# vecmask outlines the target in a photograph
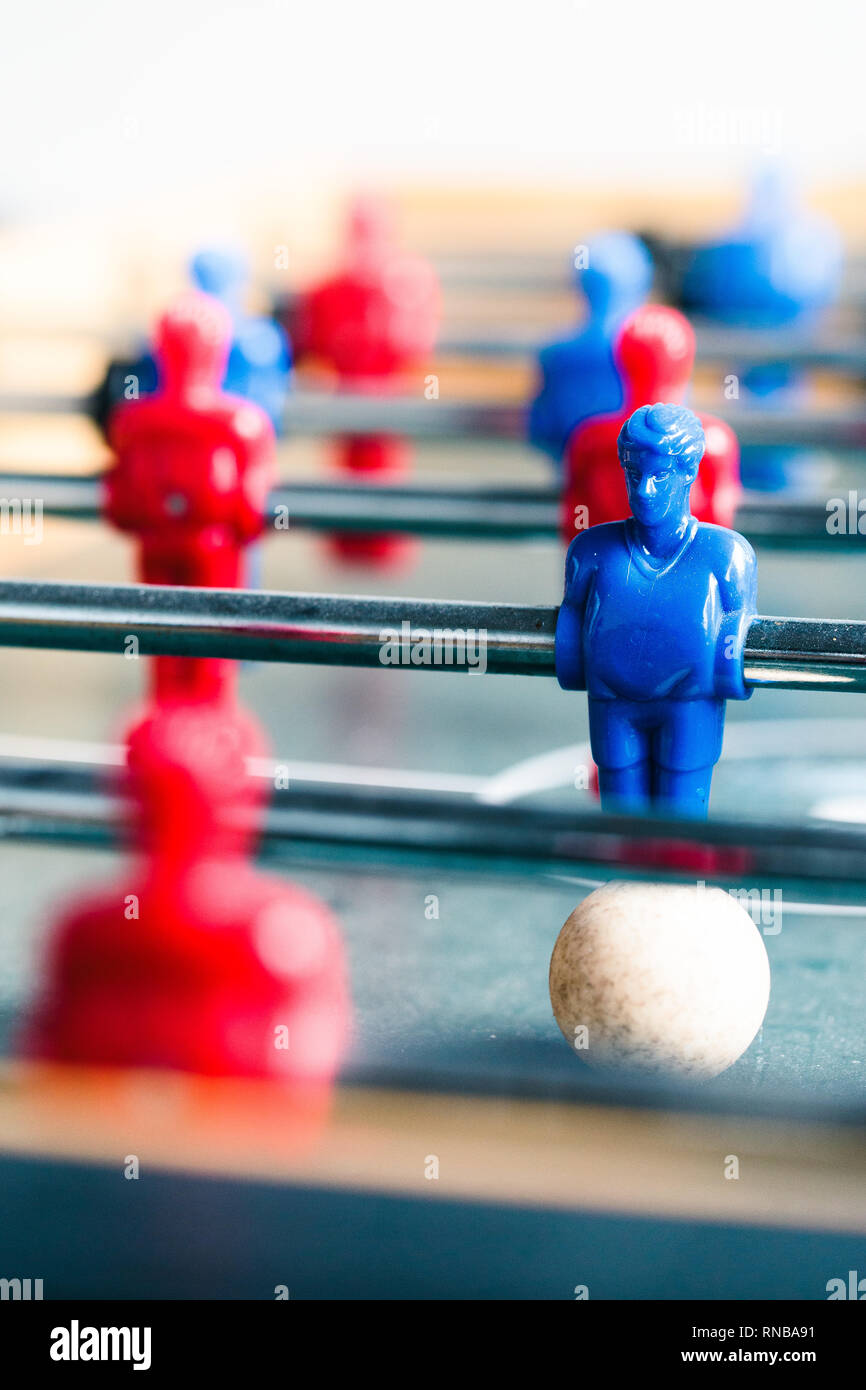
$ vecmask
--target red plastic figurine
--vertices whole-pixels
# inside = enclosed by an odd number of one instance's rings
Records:
[[[695,338],[690,323],[675,309],[653,304],[636,309],[624,325],[614,351],[626,392],[622,411],[586,422],[575,430],[566,449],[562,521],[563,537],[570,542],[577,531],[588,526],[620,520],[630,515],[623,471],[617,458],[617,440],[621,427],[637,407],[656,402],[681,402],[689,386],[695,352]],[[732,528],[741,493],[739,474],[739,449],[735,434],[725,423],[712,416],[699,415],[707,445],[691,495],[691,511],[696,519]]]
[[[245,757],[263,753],[261,736],[253,720],[225,703],[174,701],[158,707],[135,726],[129,737],[128,776],[136,810],[139,859],[116,884],[69,910],[52,936],[44,988],[22,1042],[28,1055],[85,1065],[168,1068],[220,1076],[279,1077],[312,1094],[327,1091],[346,1043],[349,1009],[343,951],[338,927],[327,907],[301,888],[259,871],[249,858],[266,783],[247,774]]]
[[[398,248],[388,210],[376,199],[358,199],[351,208],[344,268],[299,299],[289,327],[297,360],[315,358],[334,372],[340,388],[350,392],[387,395],[400,388],[400,378],[421,366],[433,349],[440,313],[440,292],[433,269],[425,260]],[[406,440],[388,435],[343,438],[338,441],[337,468],[351,474],[402,476],[409,469],[410,455]],[[341,535],[333,538],[338,555],[348,560],[386,566],[403,559],[414,547],[403,537]]]
[[[109,421],[108,435],[117,460],[106,476],[104,502],[105,519],[138,540],[138,576],[144,583],[232,588],[240,584],[244,551],[264,530],[268,494],[275,480],[275,438],[268,416],[251,401],[222,393],[221,386],[231,341],[232,323],[226,308],[210,296],[190,291],[179,299],[158,323],[155,347],[162,385],[154,394],[119,405]],[[157,691],[161,696],[186,690],[204,694],[218,689],[227,664],[168,657],[156,659]]]

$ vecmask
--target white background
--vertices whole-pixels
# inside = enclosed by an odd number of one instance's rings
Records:
[[[764,154],[783,156],[810,183],[849,179],[862,173],[864,141],[863,5],[852,0],[825,0],[815,5],[739,0],[708,4],[700,0],[637,4],[552,0],[518,4],[467,0],[277,3],[273,0],[231,5],[215,0],[100,0],[70,3],[17,4],[4,21],[0,71],[1,162],[0,207],[10,215],[153,204],[179,190],[222,183],[224,188],[353,180],[573,184],[588,180],[630,185],[656,181],[707,183],[728,179]]]

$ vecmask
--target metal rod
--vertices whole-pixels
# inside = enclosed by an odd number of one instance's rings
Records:
[[[410,485],[293,481],[281,484],[270,494],[268,512],[270,534],[287,535],[298,529],[318,531],[393,532],[458,540],[510,541],[560,538],[560,501],[556,487],[466,486],[462,478],[434,484],[420,480]],[[827,502],[757,494],[746,494],[734,524],[755,543],[839,550],[840,546],[865,544],[855,527],[852,534],[829,532]],[[0,517],[15,517],[15,507],[39,506],[44,515],[87,521],[101,519],[101,477],[87,476],[0,473]]]
[[[696,362],[710,366],[724,365],[728,371],[779,363],[804,368],[824,370],[857,378],[866,377],[866,340],[859,338],[824,338],[800,339],[793,333],[787,336],[758,330],[747,332],[721,329],[696,323]],[[473,329],[451,330],[437,345],[437,351],[445,356],[499,359],[522,359],[534,356],[540,346],[558,337],[567,336],[568,329],[547,324],[510,326],[484,333]]]
[[[388,633],[421,632],[434,629],[486,634],[487,669],[503,673],[550,673],[556,610],[494,604],[444,603],[408,598],[369,598],[151,586],[68,585],[24,582],[0,582],[0,645],[124,654],[135,636],[139,653],[364,666],[386,665],[380,654]],[[413,664],[407,651],[405,665]]]
[[[452,402],[401,397],[384,398],[297,392],[288,401],[285,419],[288,434],[402,434],[419,439],[465,439],[469,437],[525,441],[526,415],[524,406],[478,402]],[[741,446],[815,447],[837,451],[860,451],[866,449],[866,412],[859,410],[779,412],[720,408],[716,413],[736,430]]]
[[[127,654],[196,656],[298,663],[553,676],[556,608],[415,599],[257,592],[152,586],[68,585],[9,580],[0,584],[0,646]],[[759,617],[751,624],[744,659],[745,680],[751,686],[842,691],[866,691],[866,622]]]
[[[457,539],[513,540],[558,537],[561,505],[555,487],[466,486],[462,479],[432,483],[420,479],[410,485],[346,483],[283,483],[271,494],[269,506],[274,521],[287,516],[289,528],[367,532],[392,532]]]
[[[277,524],[277,534],[288,534],[293,528],[369,532],[391,531],[462,538],[512,538],[558,535],[559,505],[555,488],[466,487],[460,478],[452,484],[370,485],[360,483],[342,484],[307,481],[283,483],[271,492],[268,506],[269,522]],[[83,477],[36,474],[0,474],[0,516],[5,508],[14,516],[14,504],[38,503],[45,515],[92,521],[101,518],[101,478],[97,475]]]
[[[293,777],[291,787],[274,789],[262,829],[261,850],[265,857],[303,857],[311,845],[330,846],[343,857],[351,849],[417,858],[444,856],[459,861],[489,860],[501,874],[503,860],[517,873],[524,861],[539,861],[558,867],[576,862],[650,870],[659,877],[695,876],[695,848],[706,851],[701,874],[752,882],[756,876],[862,882],[866,876],[866,832],[862,827],[716,820],[701,822],[612,815],[589,805],[566,810],[537,806],[497,806],[465,796],[374,784],[346,785]],[[100,763],[0,757],[0,838],[88,843],[114,843],[123,829],[125,801],[109,785],[118,781],[119,767]]]
[[[491,252],[435,257],[435,266],[440,279],[447,288],[507,289],[534,292],[568,290],[574,277],[568,249],[564,251]],[[646,243],[654,259],[659,287],[666,297],[677,298],[684,270],[697,243],[674,242],[648,232],[638,233]],[[866,304],[866,259],[860,252],[847,254],[840,294],[840,303],[858,308]]]
[[[796,330],[786,333],[771,329],[723,327],[693,313],[689,316],[696,333],[696,361],[700,364],[746,367],[780,363],[858,377],[866,376],[866,338],[848,333],[822,331],[819,335],[807,335]],[[455,316],[455,320],[437,340],[435,352],[438,356],[462,356],[495,359],[533,357],[542,345],[580,329],[577,320],[572,327],[561,317],[479,327],[474,318]],[[137,344],[127,335],[119,334],[101,339],[113,362],[134,360]],[[83,396],[52,396],[28,398],[55,402],[55,409],[90,412]],[[28,397],[3,397],[4,409],[19,410],[17,402]],[[568,289],[567,277],[560,280],[559,289]],[[73,333],[73,327],[55,331]]]
[[[102,478],[97,474],[81,476],[31,473],[0,473],[0,512],[14,519],[17,506],[26,515],[32,515],[34,507],[39,507],[44,515],[89,521],[100,520],[102,516],[101,499]]]
[[[400,435],[422,440],[508,440],[525,443],[527,413],[523,405],[480,401],[455,402],[402,396],[382,397],[300,390],[289,397],[284,416],[284,429],[289,436],[368,435]],[[743,447],[766,446],[817,448],[838,452],[866,451],[866,412],[860,409],[779,412],[720,408],[715,413],[734,428]],[[93,397],[37,394],[0,396],[0,413],[93,413]]]

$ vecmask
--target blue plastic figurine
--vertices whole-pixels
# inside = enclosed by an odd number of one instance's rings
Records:
[[[697,416],[681,405],[640,406],[623,426],[617,443],[632,515],[626,520],[589,527],[574,538],[567,553],[565,592],[557,623],[555,648],[557,677],[564,690],[587,690],[591,745],[604,809],[634,811],[652,807],[676,816],[706,817],[713,768],[721,753],[726,699],[748,699],[743,672],[744,641],[756,610],[757,561],[749,543],[735,531],[698,521],[690,513],[689,496],[704,450],[704,433]]]
[[[281,433],[287,392],[290,385],[292,361],[288,340],[283,328],[270,318],[246,316],[243,306],[244,293],[249,279],[249,269],[243,254],[232,250],[209,249],[198,252],[191,261],[190,274],[194,284],[203,291],[219,299],[232,314],[234,333],[223,389],[227,392],[248,398],[260,406],[268,415],[277,433]]]
[[[716,322],[751,329],[786,329],[801,335],[811,331],[819,315],[837,296],[842,267],[842,250],[839,236],[832,224],[800,207],[787,178],[778,166],[764,170],[754,182],[750,206],[742,225],[721,240],[697,248],[692,254],[682,281],[683,306]],[[765,490],[800,491],[811,482],[802,455],[788,448],[745,448],[740,462],[744,485]],[[744,398],[766,409],[788,409],[800,400],[804,374],[784,361],[752,367],[739,375]]]
[[[778,328],[808,320],[831,304],[837,295],[842,265],[842,252],[839,234],[830,222],[801,207],[783,169],[772,167],[762,170],[753,183],[749,207],[740,226],[719,240],[694,249],[683,277],[682,298],[684,306],[731,325],[755,328]]]
[[[568,439],[578,424],[588,417],[615,412],[623,406],[623,390],[613,356],[613,343],[624,320],[647,299],[654,271],[648,250],[638,238],[622,232],[599,235],[575,259],[575,282],[587,301],[589,318],[576,334],[541,348],[538,357],[541,386],[529,409],[528,430],[530,441],[560,465]]]
[[[190,275],[197,288],[221,300],[232,315],[234,331],[226,373],[222,386],[224,391],[252,400],[269,416],[277,434],[282,433],[286,396],[291,384],[292,362],[290,346],[284,330],[271,319],[246,316],[243,310],[243,292],[248,281],[248,269],[242,254],[234,251],[206,250],[198,253],[190,263]],[[158,388],[158,372],[153,354],[145,348],[137,357],[111,362],[97,397],[94,416],[104,431],[113,408],[126,400],[152,394]]]

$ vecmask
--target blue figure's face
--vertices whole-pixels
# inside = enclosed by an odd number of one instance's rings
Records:
[[[688,467],[683,468],[678,460],[649,451],[631,452],[623,465],[630,507],[636,520],[647,526],[657,526],[669,518],[678,520],[689,511],[689,491],[695,475]]]

